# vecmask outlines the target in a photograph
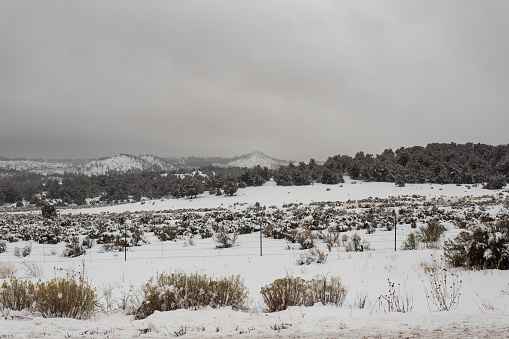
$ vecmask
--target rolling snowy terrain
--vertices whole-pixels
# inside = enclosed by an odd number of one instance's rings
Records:
[[[259,232],[239,235],[237,245],[231,248],[217,249],[213,238],[184,237],[171,241],[160,241],[153,233],[145,232],[147,243],[129,248],[125,261],[123,252],[105,252],[98,244],[77,258],[66,258],[59,255],[65,249],[65,243],[51,244],[23,241],[7,244],[7,252],[0,254],[0,262],[13,265],[19,278],[28,277],[27,263],[36,263],[42,270],[32,281],[51,279],[71,271],[83,272],[101,298],[102,311],[89,320],[43,318],[25,311],[4,311],[0,324],[0,338],[160,338],[180,336],[184,338],[219,338],[223,337],[272,338],[401,337],[406,338],[481,337],[504,338],[509,334],[509,272],[498,270],[468,270],[461,268],[450,268],[461,290],[457,306],[449,311],[438,311],[429,297],[431,287],[425,270],[435,262],[444,267],[441,249],[402,250],[403,243],[412,229],[409,223],[403,222],[397,226],[396,249],[394,232],[378,226],[373,232],[347,231],[342,233],[351,237],[355,232],[370,244],[371,250],[362,252],[347,252],[344,246],[335,246],[329,251],[323,241],[317,240],[317,247],[328,255],[325,263],[296,264],[306,251],[283,239],[263,238],[261,257]],[[264,186],[241,189],[232,197],[203,194],[194,199],[178,199],[137,202],[132,204],[58,211],[70,218],[88,216],[106,217],[110,214],[129,212],[129,216],[171,215],[178,210],[199,215],[210,211],[243,212],[258,203],[268,211],[279,209],[289,211],[293,208],[310,208],[322,202],[354,217],[391,200],[400,210],[412,205],[416,213],[433,211],[430,204],[436,204],[445,215],[460,216],[468,212],[478,211],[494,217],[507,212],[509,192],[503,190],[489,191],[476,187],[430,184],[409,184],[405,187],[397,187],[392,183],[353,182],[347,178],[345,184],[281,187],[270,181]],[[240,274],[249,292],[249,309],[235,312],[230,308],[156,312],[145,319],[137,320],[117,309],[121,299],[161,272],[171,272],[176,270],[222,277]],[[308,279],[318,276],[338,276],[349,291],[342,307],[315,305],[311,307],[294,306],[280,312],[266,313],[260,294],[260,288],[288,275]],[[390,282],[395,284],[395,293],[405,298],[409,306],[406,312],[389,312],[381,297],[390,294]],[[447,230],[441,241],[454,238],[461,230],[452,222],[443,222]],[[32,246],[32,255],[22,258],[14,255],[15,247]],[[453,203],[461,199],[467,203],[463,208]],[[364,307],[359,306],[362,299],[366,301]]]
[[[196,158],[194,163],[190,163],[189,158],[183,158],[177,159],[171,158],[165,159],[152,155],[148,155],[136,156],[124,154],[99,159],[87,160],[41,160],[43,159],[29,160],[26,159],[18,160],[0,158],[0,168],[32,172],[46,175],[70,173],[89,175],[94,175],[105,174],[109,172],[124,172],[132,170],[169,171],[179,168],[196,167],[211,165],[227,167],[244,167],[251,168],[256,166],[267,167],[270,169],[275,169],[280,166],[288,164],[288,162],[270,157],[260,152],[254,152],[236,157],[233,160],[224,158]]]

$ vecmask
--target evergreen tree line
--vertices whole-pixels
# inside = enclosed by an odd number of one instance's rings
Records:
[[[509,176],[509,145],[501,145],[497,146],[481,144],[432,143],[425,147],[417,146],[407,148],[403,147],[393,151],[389,149],[376,156],[359,152],[353,158],[348,156],[335,156],[327,160],[333,167],[342,169],[354,179],[383,182],[394,182],[402,187],[406,183],[471,184],[482,183],[487,189],[496,189],[504,187]]]
[[[0,204],[15,203],[22,207],[22,200],[40,207],[46,201],[58,201],[62,204],[74,204],[81,205],[85,204],[87,198],[97,198],[101,201],[111,203],[123,201],[140,201],[142,197],[157,199],[170,196],[177,198],[187,197],[192,198],[207,191],[211,194],[222,195],[232,195],[236,193],[238,188],[261,185],[271,178],[272,173],[268,168],[257,166],[251,169],[227,168],[209,166],[199,170],[178,171],[181,173],[171,173],[147,171],[131,171],[126,173],[112,172],[102,175],[85,176],[87,175],[66,174],[62,176],[48,176],[11,170],[7,171],[0,171]]]
[[[338,155],[330,157],[321,165],[313,159],[306,163],[289,164],[272,171],[266,167],[242,168],[207,166],[192,170],[188,169],[169,173],[150,171],[133,171],[125,173],[113,172],[103,175],[95,175],[91,176],[68,174],[61,176],[44,176],[39,174],[9,170],[0,170],[0,204],[28,202],[39,206],[46,199],[58,200],[66,204],[84,204],[87,198],[98,198],[106,202],[113,202],[129,200],[139,201],[143,197],[155,199],[171,196],[177,198],[187,197],[192,198],[207,191],[211,194],[220,195],[234,195],[238,189],[249,186],[260,186],[272,178],[280,185],[286,186],[299,185],[309,185],[315,182],[326,184],[336,184],[344,182],[343,176],[347,174],[354,180],[393,182],[400,186],[410,183],[470,184],[481,183],[488,189],[497,189],[505,186],[509,175],[509,145],[496,146],[481,144],[432,143],[426,146],[402,147],[394,151],[388,149],[375,156],[360,151],[353,157],[346,155]]]

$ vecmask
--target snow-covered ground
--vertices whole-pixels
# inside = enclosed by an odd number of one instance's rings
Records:
[[[442,250],[400,251],[404,237],[398,237],[397,251],[394,251],[394,233],[378,229],[372,234],[359,233],[374,249],[367,252],[345,252],[344,247],[337,247],[328,252],[324,244],[318,241],[318,247],[329,255],[325,264],[296,265],[296,261],[302,252],[297,245],[288,243],[284,240],[263,238],[263,257],[259,254],[259,232],[239,236],[238,246],[221,250],[216,249],[213,239],[197,239],[193,246],[182,240],[161,243],[153,234],[148,234],[149,245],[131,248],[124,261],[124,253],[101,252],[99,246],[95,246],[83,256],[73,259],[51,254],[61,252],[65,244],[49,245],[33,244],[32,254],[25,258],[17,258],[10,250],[0,255],[0,261],[11,263],[18,268],[17,277],[27,276],[22,261],[34,261],[43,269],[42,280],[63,275],[67,269],[84,272],[99,295],[111,290],[111,303],[119,302],[121,296],[137,289],[151,277],[164,271],[181,270],[188,273],[204,273],[218,278],[240,274],[250,292],[250,307],[248,311],[234,311],[229,308],[157,312],[142,321],[119,312],[99,313],[91,320],[59,319],[45,319],[26,312],[4,312],[5,316],[0,321],[0,338],[162,338],[180,335],[184,338],[214,338],[227,337],[266,338],[281,337],[302,338],[373,337],[432,338],[483,337],[500,338],[509,336],[509,272],[496,270],[472,271],[461,269],[452,269],[461,281],[461,295],[457,307],[450,311],[438,311],[426,296],[431,288],[423,266],[430,265],[435,257],[440,263]],[[258,202],[268,207],[298,202],[339,201],[418,195],[431,199],[463,196],[508,195],[505,191],[489,191],[476,187],[448,185],[408,185],[402,188],[390,183],[353,183],[349,179],[345,184],[328,186],[319,184],[301,187],[279,187],[270,182],[263,187],[241,189],[234,197],[218,197],[206,194],[194,199],[169,200],[66,211],[60,213],[90,213],[161,210],[188,208],[223,208],[240,209]],[[288,275],[310,279],[317,275],[339,276],[349,292],[342,307],[316,305],[312,307],[291,307],[283,312],[265,313],[261,304],[260,288]],[[386,312],[378,302],[379,296],[389,294],[389,281],[396,284],[397,293],[412,300],[412,308],[408,313]],[[398,232],[404,235],[410,233],[410,225],[398,226]],[[459,231],[448,224],[447,238],[454,237]],[[360,309],[358,302],[362,296],[367,296],[366,306]]]
[[[244,204],[253,204],[257,202],[268,207],[273,205],[279,207],[284,204],[295,203],[309,204],[313,202],[328,201],[337,201],[346,202],[350,200],[358,200],[370,198],[383,198],[418,195],[429,199],[448,198],[462,196],[480,197],[486,195],[492,195],[499,191],[491,191],[483,189],[481,185],[469,188],[465,185],[458,186],[454,185],[424,184],[408,184],[404,187],[396,187],[394,183],[376,182],[367,183],[354,181],[345,176],[345,183],[337,185],[331,185],[315,184],[311,186],[277,186],[273,180],[266,182],[263,187],[248,187],[237,191],[236,195],[229,197],[204,194],[194,199],[166,199],[140,202],[99,208],[85,209],[76,209],[72,213],[124,212],[129,211],[158,211],[172,209],[189,209],[226,207],[239,208]]]

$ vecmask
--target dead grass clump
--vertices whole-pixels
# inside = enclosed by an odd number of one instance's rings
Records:
[[[31,278],[43,277],[43,270],[41,265],[35,262],[31,261],[24,261],[21,263],[26,273],[26,277]]]
[[[0,262],[0,279],[4,279],[14,277],[15,273],[16,275],[17,270],[16,266],[13,263],[9,262]]]
[[[371,311],[372,313],[377,305],[379,310],[383,310],[385,313],[390,312],[397,312],[406,313],[412,310],[413,306],[413,297],[404,291],[402,293],[400,284],[398,284],[396,289],[396,284],[392,282],[388,279],[389,289],[388,293],[379,296],[376,302]]]
[[[357,294],[356,298],[354,301],[354,306],[358,307],[360,309],[364,309],[366,305],[368,300],[368,296],[366,291],[364,291],[362,292]]]

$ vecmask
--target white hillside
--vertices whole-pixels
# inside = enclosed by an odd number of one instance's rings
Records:
[[[0,161],[0,168],[27,171],[46,175],[70,173],[79,173],[89,175],[93,175],[104,174],[108,172],[125,172],[131,170],[172,170],[173,166],[152,155],[136,156],[122,154],[114,157],[87,161],[77,162],[38,160],[4,160]]]
[[[119,172],[125,172],[131,170],[163,170],[172,169],[171,165],[165,163],[156,157],[151,155],[147,155],[138,157],[123,154],[121,155],[110,158],[98,160],[93,160],[84,164],[81,170],[82,173],[88,175],[93,175],[104,174],[108,172],[118,171]]]
[[[30,160],[2,160],[0,163],[0,168],[17,170],[21,171],[25,171],[42,174],[42,175],[61,174],[68,172],[74,173],[79,171],[80,165],[56,161]]]
[[[239,159],[228,163],[227,165],[233,167],[243,167],[252,168],[258,165],[262,167],[266,167],[270,169],[275,169],[281,166],[289,164],[288,162],[276,159],[268,156],[261,152],[254,152],[243,156]]]

